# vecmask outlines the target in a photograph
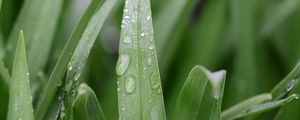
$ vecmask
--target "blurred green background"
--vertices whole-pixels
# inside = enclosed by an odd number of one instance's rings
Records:
[[[213,71],[221,69],[227,70],[227,76],[224,103],[224,110],[240,101],[257,94],[270,91],[296,64],[300,56],[300,0],[151,0],[155,39],[158,53],[158,59],[162,80],[164,97],[167,111],[172,109],[174,102],[189,72],[194,65],[202,65]],[[89,84],[95,92],[103,108],[105,114],[108,119],[118,119],[118,114],[115,67],[118,53],[118,46],[124,2],[124,0],[120,0],[118,4],[114,9],[97,40],[90,55],[87,66],[81,79]],[[58,19],[51,41],[47,45],[50,52],[46,54],[46,61],[32,79],[38,79],[44,85],[52,70],[72,30],[76,25],[88,4],[89,0],[63,0],[63,5],[52,10],[60,9],[60,13]],[[9,37],[17,20],[23,4],[26,0],[4,0],[2,4],[2,9],[0,15],[0,59],[2,60],[5,55],[5,51],[9,48]],[[275,110],[261,117],[268,119],[274,115]],[[0,97],[0,103],[7,103],[5,97]],[[0,90],[1,96],[8,96],[7,92]],[[6,116],[5,112],[1,111],[0,116]],[[12,66],[7,61],[5,66]],[[27,44],[27,50],[32,46]],[[43,87],[36,88],[37,92]],[[26,16],[29,20],[31,16]],[[31,56],[29,52],[29,61]],[[24,31],[26,37],[26,31]]]

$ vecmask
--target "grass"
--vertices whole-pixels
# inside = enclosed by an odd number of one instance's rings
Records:
[[[300,104],[299,98],[300,82],[300,65],[298,61],[300,54],[298,35],[295,31],[300,30],[299,14],[300,8],[297,0],[240,1],[236,0],[177,0],[171,1],[151,0],[128,0],[124,1],[112,0],[65,0],[0,0],[0,101],[3,105],[0,109],[0,119],[17,120],[53,120],[58,119],[65,120],[125,120],[129,119],[138,120],[163,120],[167,119],[182,120],[188,119],[195,120],[233,120],[237,119],[262,120],[299,120]]]

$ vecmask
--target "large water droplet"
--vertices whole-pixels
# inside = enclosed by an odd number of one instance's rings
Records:
[[[128,76],[130,77],[126,77],[125,80],[125,88],[127,93],[133,93],[136,87],[135,84],[135,80],[133,76]]]
[[[151,82],[152,89],[158,89],[160,86],[160,84],[156,73],[153,73],[150,78]]]
[[[126,36],[123,38],[123,42],[126,43],[131,43],[132,41],[132,39],[128,36]]]
[[[123,75],[126,71],[129,65],[131,57],[129,56],[131,55],[125,54],[121,54],[119,57],[118,62],[117,60],[116,71],[117,75],[119,76]]]

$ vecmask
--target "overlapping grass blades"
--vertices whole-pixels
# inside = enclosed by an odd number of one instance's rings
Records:
[[[35,116],[36,119],[39,120],[43,119],[44,116],[48,109],[50,104],[53,100],[59,86],[61,86],[63,78],[67,69],[68,64],[73,53],[75,49],[78,44],[80,39],[82,36],[87,25],[94,13],[96,9],[100,7],[100,0],[93,0],[90,4],[85,13],[78,24],[76,28],[73,32],[69,38],[69,39],[63,50],[59,59],[49,79],[49,80],[42,93],[38,104],[36,109]]]
[[[24,119],[29,120],[33,120],[34,118],[33,108],[32,103],[32,97],[30,92],[29,75],[27,67],[26,53],[25,48],[25,43],[23,33],[21,30],[19,37],[19,40],[17,46],[12,72],[12,76],[11,81],[9,99],[9,107],[7,119],[10,120]]]
[[[118,87],[117,89],[118,93],[119,105],[119,115],[121,120],[130,119],[158,119],[162,120],[166,119],[164,104],[161,85],[160,77],[157,60],[155,42],[153,38],[152,18],[150,4],[150,0],[126,0],[125,5],[123,16],[122,24],[121,37],[119,49],[119,56],[116,67],[116,72],[118,76],[118,80],[117,83]]]
[[[75,100],[73,112],[74,112],[74,120],[105,120],[105,117],[103,113],[102,109],[94,92],[90,87],[85,84],[81,84],[78,89],[78,95]]]

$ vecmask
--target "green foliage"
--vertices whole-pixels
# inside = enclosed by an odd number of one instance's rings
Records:
[[[299,61],[300,53],[299,43],[300,17],[299,13],[300,9],[299,0],[254,0],[250,1],[244,0],[0,0],[0,103],[4,105],[0,107],[0,119],[17,120],[59,120],[117,120],[163,120],[167,119],[182,120],[232,120],[236,119],[259,120],[300,120],[300,103],[299,99],[300,83],[300,65]]]

